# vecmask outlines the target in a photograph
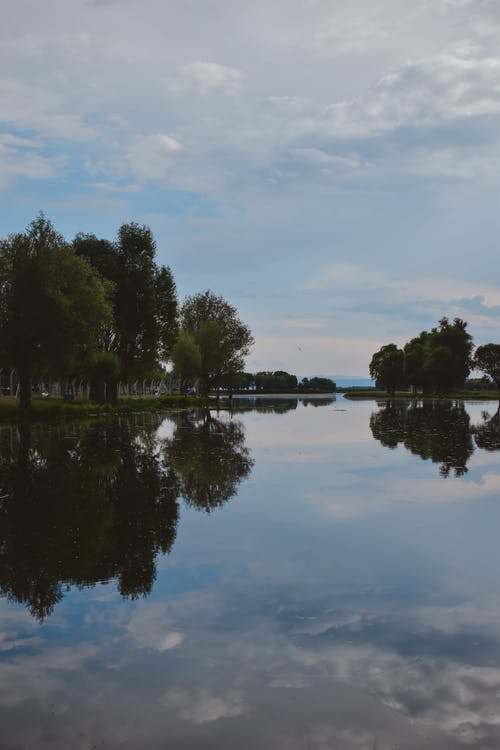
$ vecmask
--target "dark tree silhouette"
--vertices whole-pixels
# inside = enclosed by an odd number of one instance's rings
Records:
[[[253,463],[245,444],[244,428],[241,422],[233,420],[225,421],[214,418],[207,409],[202,415],[191,415],[186,412],[181,413],[177,420],[177,426],[171,439],[167,440],[164,449],[166,459],[176,473],[180,488],[180,492],[187,504],[208,512],[223,504],[236,494],[238,486],[250,473]]]
[[[487,411],[482,413],[483,423],[479,425],[473,425],[471,429],[477,446],[482,449],[489,451],[495,451],[500,450],[500,401],[498,407],[494,415],[490,415]]]
[[[452,470],[455,476],[461,476],[467,472],[467,463],[474,451],[469,415],[466,411],[463,403],[449,401],[399,402],[391,400],[379,411],[371,415],[370,426],[373,437],[387,447],[394,448],[401,444],[408,450],[424,459],[440,464],[440,474],[446,478]]]
[[[155,559],[158,554],[168,552],[174,542],[178,517],[178,485],[173,472],[162,462],[157,439],[155,418],[151,416],[149,426],[138,429],[128,423],[115,421],[87,426],[77,425],[32,429],[22,423],[19,436],[15,428],[2,428],[0,475],[0,591],[10,599],[25,603],[34,617],[42,621],[49,614],[69,586],[92,586],[95,582],[116,578],[121,595],[133,598],[150,593],[156,574]]]

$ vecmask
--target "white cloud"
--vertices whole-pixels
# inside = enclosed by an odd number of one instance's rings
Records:
[[[229,92],[234,92],[240,90],[243,77],[242,71],[232,67],[212,62],[197,60],[180,67],[180,72],[185,84],[189,82],[196,84],[203,92],[209,91],[218,90]]]
[[[16,183],[19,179],[40,180],[52,180],[60,176],[66,162],[62,156],[52,160],[34,151],[37,147],[37,143],[28,139],[12,137],[8,134],[1,134],[0,139],[0,188],[4,188]]]
[[[170,135],[162,133],[137,136],[130,146],[126,156],[134,176],[141,180],[164,180],[170,176],[174,163],[174,157],[184,150],[182,144]]]
[[[2,77],[0,81],[0,122],[19,129],[39,133],[47,137],[81,141],[95,137],[95,130],[87,124],[80,115],[66,111],[65,101],[52,92],[23,82],[12,77]]]
[[[282,335],[274,321],[283,319],[273,275],[280,261],[280,286],[294,291],[311,269],[323,269],[326,259],[356,257],[383,289],[394,274],[394,264],[413,268],[407,275],[418,281],[437,256],[458,277],[456,258],[460,258],[463,276],[489,281],[498,227],[486,214],[498,173],[500,94],[499,16],[497,0],[414,2],[403,0],[338,2],[330,0],[295,0],[234,4],[224,1],[196,3],[196,24],[191,2],[148,0],[146,12],[137,2],[104,0],[75,4],[54,0],[49,7],[29,0],[11,7],[0,32],[0,130],[10,132],[1,139],[0,180],[8,232],[43,205],[73,233],[89,226],[92,217],[112,237],[126,207],[129,215],[151,223],[168,260],[189,293],[215,279],[239,307],[238,289],[267,287],[247,320],[253,328],[264,314],[270,322],[261,352],[272,352],[269,341]],[[349,306],[347,291],[338,288],[338,298],[330,300],[328,320],[368,342],[375,331],[361,331],[341,309]],[[462,192],[464,199],[441,220],[439,207]],[[323,309],[297,308],[297,317],[327,317]],[[341,370],[352,371],[361,364],[360,350],[355,350]],[[382,341],[386,338],[386,320],[374,313]],[[397,309],[407,330],[413,322],[401,306]],[[316,306],[311,294],[296,304]],[[454,281],[441,272],[447,289]],[[327,359],[318,350],[317,367]],[[307,254],[308,268],[296,261]],[[444,299],[448,302],[461,296],[457,291]],[[390,288],[386,297],[400,300]]]
[[[434,126],[460,118],[482,117],[500,114],[500,56],[484,55],[477,46],[467,41],[461,41],[432,57],[408,62],[386,74],[366,93],[356,98],[333,102],[320,114],[297,120],[292,126],[296,136],[317,134],[334,138],[367,138],[390,132],[402,127]]]
[[[387,32],[376,22],[368,18],[352,18],[354,19],[342,20],[332,24],[329,29],[317,32],[313,40],[312,49],[321,55],[325,56],[352,53],[362,54],[383,43],[387,36]]]

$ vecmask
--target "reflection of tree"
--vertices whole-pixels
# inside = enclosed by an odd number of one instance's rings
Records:
[[[322,398],[324,397],[310,398],[305,397],[301,400],[304,406],[312,406],[317,407],[322,406],[326,406],[330,405],[336,401],[336,397],[328,397]]]
[[[370,416],[370,427],[374,438],[380,441],[386,447],[394,448],[401,443],[410,451],[425,460],[430,459],[435,463],[440,463],[440,474],[446,478],[453,469],[455,476],[461,476],[467,472],[466,464],[474,450],[471,434],[470,420],[463,403],[447,401],[430,401],[418,402],[388,401],[384,408]]]
[[[115,421],[87,426],[31,430],[25,425],[21,426],[19,440],[15,430],[4,428],[0,447],[0,591],[9,598],[26,604],[34,616],[40,620],[49,615],[69,585],[85,586],[116,577],[121,595],[133,598],[147,594],[151,589],[156,574],[155,557],[159,552],[168,552],[175,538],[178,515],[178,488],[174,475],[161,461],[155,436],[155,423],[139,430],[126,423]]]
[[[265,397],[253,396],[241,398],[234,397],[232,401],[231,410],[232,413],[239,413],[246,412],[250,410],[262,413],[284,414],[289,411],[297,409],[299,399],[287,397],[271,398]]]
[[[180,493],[188,504],[208,512],[227,501],[236,494],[238,485],[250,473],[253,462],[244,443],[245,438],[243,424],[238,421],[223,421],[212,417],[208,409],[202,416],[194,416],[184,412],[179,415],[173,436],[165,444],[165,458],[176,473],[180,486]]]
[[[500,450],[500,401],[497,410],[492,417],[488,412],[482,412],[483,423],[479,425],[474,425],[471,429],[477,446],[482,449],[489,451],[493,451]]]

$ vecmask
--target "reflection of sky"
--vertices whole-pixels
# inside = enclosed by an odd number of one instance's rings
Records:
[[[210,515],[183,507],[176,542],[169,556],[160,560],[158,578],[150,598],[133,602],[120,601],[112,584],[70,592],[43,626],[33,622],[23,608],[0,600],[0,718],[2,750],[18,747],[222,748],[392,748],[497,748],[500,744],[500,639],[498,465],[494,454],[475,450],[466,477],[441,479],[436,464],[421,460],[401,447],[391,451],[372,439],[367,425],[374,404],[336,402],[326,407],[304,407],[279,415],[251,412],[240,416],[256,465],[236,498]],[[472,421],[480,421],[480,410],[474,406]]]

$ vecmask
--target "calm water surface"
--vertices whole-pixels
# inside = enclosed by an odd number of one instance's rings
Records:
[[[338,399],[235,401],[233,413],[150,415],[89,425],[73,423],[55,428],[0,428],[0,746],[2,750],[50,748],[54,750],[236,748],[243,750],[408,750],[500,747],[500,461],[500,423],[496,403],[356,403]]]

